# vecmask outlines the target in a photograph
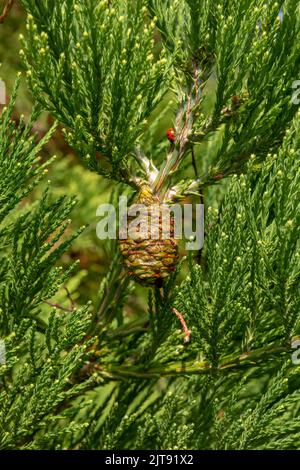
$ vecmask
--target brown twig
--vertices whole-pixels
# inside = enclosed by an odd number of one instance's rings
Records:
[[[172,312],[176,315],[180,322],[182,326],[183,330],[185,334],[184,339],[184,343],[188,343],[190,340],[191,331],[188,328],[185,321],[183,316],[177,309],[173,307],[172,310]]]
[[[74,309],[67,308],[62,306],[61,305],[56,303],[52,303],[48,301],[44,301],[46,304],[54,308],[56,308],[63,311],[68,312],[72,312]]]
[[[175,128],[176,141],[174,145],[172,143],[166,159],[159,171],[154,182],[154,192],[159,194],[162,199],[168,189],[164,188],[167,179],[178,170],[178,169],[190,144],[190,135],[192,131],[193,123],[195,118],[194,114],[200,103],[201,99],[200,87],[198,82],[200,73],[196,67],[194,74],[193,83],[189,92],[186,98],[186,102],[185,103],[176,117]]]
[[[14,0],[8,0],[5,6],[4,7],[3,11],[0,17],[0,23],[4,23],[4,22],[13,6]]]
[[[65,286],[64,285],[64,289],[66,292],[67,297],[70,302],[70,307],[72,310],[73,311],[76,307],[76,305],[73,299],[72,298],[70,293],[67,287]]]

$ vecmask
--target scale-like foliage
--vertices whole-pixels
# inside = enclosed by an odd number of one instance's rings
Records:
[[[28,17],[25,62],[28,68],[27,72],[32,89],[44,107],[53,113],[68,129],[66,136],[69,143],[74,146],[90,168],[122,181],[127,175],[127,159],[143,128],[150,113],[166,91],[167,60],[156,56],[153,36],[155,23],[146,20],[147,9],[145,0],[112,2],[91,0],[87,1],[64,0],[60,3],[46,0],[39,2],[28,0],[22,2],[29,13]]]
[[[140,186],[142,179],[162,201],[200,193],[206,207],[205,244],[200,254],[190,253],[163,285],[148,290],[148,306],[123,271],[114,241],[109,244],[112,264],[99,289],[94,308],[59,305],[56,300],[60,287],[72,272],[59,269],[59,260],[76,235],[65,235],[73,200],[65,197],[52,201],[47,188],[34,203],[28,197],[46,170],[38,157],[42,147],[53,134],[55,126],[39,144],[30,131],[37,112],[26,125],[22,118],[18,127],[11,118],[15,95],[0,117],[0,240],[1,248],[0,289],[1,354],[5,348],[5,363],[0,365],[0,448],[29,449],[299,449],[299,356],[296,342],[299,338],[300,293],[299,289],[300,115],[292,99],[293,81],[299,78],[299,0],[286,0],[280,3],[263,0],[136,0],[61,0],[21,0],[28,14],[26,38],[22,37],[21,56],[27,69],[28,82],[37,101],[66,127],[65,137],[90,169],[117,181]],[[192,334],[186,343],[174,311],[183,315]],[[168,142],[161,127],[175,117],[174,142]],[[111,201],[115,201],[126,185],[113,186]],[[178,109],[171,109],[166,91]],[[135,303],[126,304],[135,296]]]
[[[15,99],[15,91],[8,107],[3,109],[0,120],[1,223],[0,230],[1,258],[0,283],[0,333],[3,356],[0,367],[0,449],[23,448],[42,448],[59,439],[67,433],[71,433],[79,427],[71,420],[66,428],[58,423],[64,423],[68,402],[90,385],[89,381],[78,385],[72,383],[72,375],[88,357],[89,341],[82,343],[90,324],[91,318],[87,308],[77,309],[63,314],[57,309],[44,310],[45,303],[53,296],[70,273],[64,273],[56,263],[77,234],[67,238],[63,235],[70,222],[68,218],[74,204],[72,199],[62,198],[52,202],[47,188],[39,203],[30,203],[26,198],[45,173],[45,165],[40,163],[39,153],[53,133],[54,127],[39,143],[31,131],[36,112],[27,125],[22,121],[17,124],[11,118]]]

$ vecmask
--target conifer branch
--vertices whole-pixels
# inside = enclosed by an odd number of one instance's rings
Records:
[[[111,367],[103,372],[106,377],[110,375],[111,379],[127,377],[150,379],[162,377],[170,377],[207,374],[213,371],[220,372],[248,367],[250,368],[256,366],[262,361],[266,361],[283,354],[291,353],[291,349],[286,346],[278,344],[273,344],[265,347],[243,353],[237,356],[228,357],[221,360],[218,366],[216,367],[206,361],[193,361],[182,363],[172,363],[165,367],[155,367],[145,370],[138,367]],[[292,338],[291,343],[300,339],[299,335]],[[100,368],[100,375],[102,374],[101,367]]]
[[[190,137],[194,122],[195,117],[194,115],[200,103],[201,97],[201,88],[199,82],[201,73],[195,65],[192,84],[189,93],[187,94],[186,101],[180,109],[176,118],[175,129],[175,143],[171,145],[170,150],[153,184],[154,192],[159,194],[163,197],[168,188],[163,188],[167,179],[173,176],[173,175],[178,169],[189,147]]]
[[[197,194],[205,187],[205,240],[199,265],[191,251],[187,263],[178,259],[177,242],[170,249],[146,242],[139,251],[123,246],[128,272],[124,271],[114,243],[99,242],[90,229],[69,256],[65,255],[84,228],[74,231],[70,219],[75,197],[51,196],[51,182],[42,182],[51,159],[44,161],[43,146],[51,139],[46,151],[56,148],[55,124],[39,142],[33,131],[39,117],[37,108],[28,122],[14,110],[17,86],[0,116],[0,449],[294,449],[299,447],[300,276],[299,262],[300,218],[300,116],[298,105],[300,9],[299,0],[284,0],[280,3],[263,0],[60,0],[20,0],[28,15],[20,53],[34,101],[64,126],[65,139],[90,171],[132,188],[110,185],[112,204],[123,191],[150,206],[160,198],[159,203],[182,202],[187,194]],[[64,158],[53,163],[51,177],[68,191],[80,199],[74,223],[93,222],[95,201],[101,202],[108,185],[104,180],[80,168],[75,157],[69,166]],[[91,269],[83,282],[90,259],[85,250],[80,269],[71,261],[87,242],[97,249],[96,270]],[[106,269],[105,251],[113,261],[95,296],[93,285]],[[129,276],[145,283],[136,289]],[[76,292],[76,305],[69,293]]]

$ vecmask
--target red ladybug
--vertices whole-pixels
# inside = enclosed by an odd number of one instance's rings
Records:
[[[176,139],[174,128],[169,128],[166,133],[166,135],[168,139],[171,143],[174,143]]]
[[[220,173],[221,174],[218,174],[214,176],[213,177],[214,180],[218,181],[224,178],[224,174]]]

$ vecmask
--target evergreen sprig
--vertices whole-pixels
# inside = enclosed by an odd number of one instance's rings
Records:
[[[151,112],[165,93],[168,69],[168,61],[156,52],[153,36],[155,22],[147,20],[146,0],[113,2],[92,0],[86,1],[65,0],[54,4],[50,1],[38,2],[27,0],[22,3],[29,13],[27,25],[28,34],[26,40],[22,39],[27,52],[21,51],[26,65],[29,82],[33,91],[38,97],[44,108],[52,112],[67,128],[65,135],[70,145],[74,147],[89,167],[93,170],[117,180],[128,180],[128,158],[143,129]]]
[[[76,235],[65,234],[74,199],[63,197],[53,201],[47,188],[33,204],[28,197],[46,171],[37,156],[54,131],[55,126],[39,144],[31,130],[37,111],[26,125],[22,118],[18,126],[11,120],[16,90],[9,106],[3,110],[0,120],[1,225],[0,310],[1,344],[5,346],[5,363],[0,365],[0,448],[11,449],[299,449],[299,366],[292,355],[300,335],[299,248],[299,194],[300,114],[291,100],[293,82],[299,71],[299,6],[297,0],[286,0],[279,4],[263,0],[147,1],[22,1],[28,13],[27,34],[21,53],[27,68],[28,81],[39,103],[67,127],[65,137],[92,170],[117,181],[137,184],[146,179],[165,199],[203,190],[205,203],[213,202],[206,212],[204,248],[196,261],[191,254],[162,287],[148,291],[148,304],[137,302],[134,311],[125,307],[132,290],[112,243],[113,262],[99,289],[95,308],[57,305],[57,292],[74,267],[63,274],[58,262]],[[158,133],[165,112],[163,96],[169,87],[178,98],[175,113],[175,142],[164,143]],[[191,331],[190,342],[186,344],[173,308],[182,313]],[[145,121],[155,109],[158,117],[148,127]]]
[[[5,362],[0,364],[0,449],[27,448],[42,448],[51,441],[55,447],[56,441],[78,429],[78,425],[71,420],[68,426],[64,425],[67,403],[94,383],[93,377],[82,384],[72,384],[72,376],[85,362],[91,353],[87,350],[93,343],[92,339],[82,342],[92,321],[88,307],[77,309],[62,315],[59,310],[45,310],[45,302],[55,294],[74,268],[64,273],[56,263],[78,233],[66,238],[64,231],[71,222],[68,218],[75,201],[63,197],[55,201],[51,200],[47,189],[38,203],[29,203],[29,195],[45,174],[45,164],[40,163],[39,152],[54,132],[55,126],[39,143],[32,131],[32,124],[38,113],[33,113],[27,125],[22,118],[18,124],[11,118],[16,96],[17,84],[8,107],[3,109],[0,120],[0,132],[1,214],[0,239],[1,249],[0,290],[0,336],[5,352]]]

